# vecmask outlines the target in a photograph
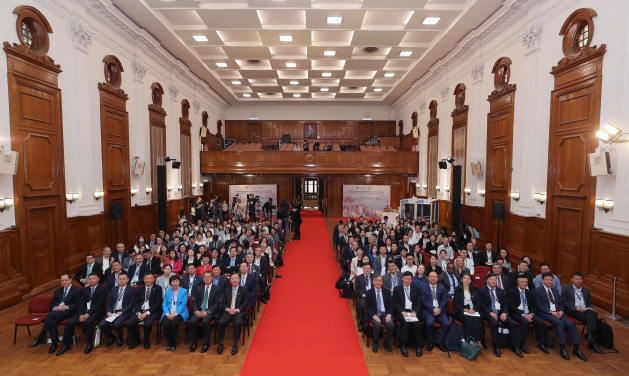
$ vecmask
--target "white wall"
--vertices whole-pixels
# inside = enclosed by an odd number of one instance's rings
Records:
[[[165,90],[163,105],[168,114],[166,118],[166,147],[168,156],[180,160],[179,133],[179,118],[181,114],[181,99],[188,99],[191,105],[190,116],[192,123],[192,184],[201,183],[199,163],[201,112],[207,111],[210,132],[216,132],[216,120],[225,118],[225,111],[229,105],[148,35],[129,20],[106,0],[98,4],[71,0],[3,0],[0,4],[0,36],[11,43],[18,42],[15,30],[16,15],[11,12],[17,5],[32,5],[43,13],[52,27],[49,55],[64,70],[59,75],[59,86],[62,91],[62,107],[64,142],[66,188],[68,192],[79,192],[80,198],[77,202],[67,205],[68,217],[97,214],[104,210],[102,200],[96,201],[93,197],[94,190],[103,190],[102,173],[99,82],[104,82],[103,58],[109,54],[117,56],[124,68],[121,87],[128,96],[130,158],[137,156],[147,164],[143,176],[131,176],[131,188],[139,188],[139,193],[132,198],[132,205],[146,205],[150,203],[144,189],[151,184],[148,105],[151,101],[151,84],[158,81]],[[7,75],[0,75],[0,144],[10,143]],[[0,197],[13,197],[12,177],[0,175]],[[7,210],[0,214],[0,229],[15,224],[14,210]],[[175,187],[181,183],[181,171],[168,169],[167,182]],[[181,199],[181,193],[175,189],[168,199]],[[0,59],[0,71],[7,71],[6,59]],[[77,36],[91,37],[91,42],[82,44]],[[171,85],[179,89],[176,96],[168,89]],[[100,9],[85,6],[101,5]],[[195,102],[201,103],[197,112]],[[73,24],[78,32],[73,34]]]
[[[505,55],[512,60],[510,84],[517,84],[514,125],[512,189],[520,192],[521,200],[511,202],[511,211],[517,215],[545,217],[546,207],[533,200],[535,192],[546,192],[547,178],[550,111],[550,94],[554,86],[554,77],[549,73],[562,57],[560,28],[571,13],[580,8],[593,8],[599,15],[594,18],[595,30],[591,45],[607,44],[602,81],[601,125],[610,122],[629,132],[629,29],[626,21],[629,15],[629,2],[618,0],[527,0],[518,2],[507,0],[504,6],[477,29],[464,38],[454,50],[437,63],[403,95],[392,104],[396,121],[404,120],[406,134],[412,126],[411,115],[414,110],[419,113],[420,141],[419,184],[426,184],[427,123],[429,119],[428,105],[432,99],[438,100],[439,136],[439,159],[450,157],[451,151],[452,119],[450,115],[455,106],[453,92],[458,83],[464,83],[467,88],[466,102],[469,106],[466,181],[472,192],[466,199],[468,205],[484,206],[484,200],[477,190],[485,187],[485,181],[471,175],[470,161],[482,160],[485,167],[487,114],[489,110],[488,96],[494,89],[491,70],[497,59]],[[606,231],[629,235],[629,144],[616,144],[612,153],[612,168],[617,174],[597,178],[597,198],[613,199],[617,206],[607,214],[600,210],[595,212],[595,226]],[[451,185],[449,173],[441,169],[438,182],[440,186]],[[483,65],[482,77],[473,78],[472,71],[478,65]],[[528,46],[521,38],[527,34],[534,39]],[[541,33],[530,33],[533,27],[541,29]],[[441,94],[445,87],[449,89],[443,99]],[[443,190],[440,198],[447,199]]]
[[[370,118],[373,120],[395,120],[395,112],[386,105],[378,104],[344,105],[342,102],[336,105],[282,105],[278,104],[264,105],[259,105],[237,104],[233,106],[226,111],[226,120],[248,120],[249,118],[256,117],[260,120],[361,120],[364,118]]]

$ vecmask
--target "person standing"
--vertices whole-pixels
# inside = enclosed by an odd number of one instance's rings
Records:
[[[293,223],[295,234],[293,239],[296,240],[300,240],[300,229],[302,221],[299,207],[292,207],[291,218],[291,222]]]

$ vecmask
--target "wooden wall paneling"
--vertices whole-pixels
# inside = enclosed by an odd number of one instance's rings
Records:
[[[67,261],[69,273],[75,273],[81,264],[85,263],[85,257],[89,252],[98,257],[102,254],[102,249],[106,246],[110,246],[108,243],[109,238],[106,230],[107,217],[106,213],[101,213],[90,216],[72,217],[67,219],[67,244],[68,256]],[[126,244],[127,248],[130,245]]]
[[[157,231],[157,207],[154,203],[149,205],[141,206],[133,206],[130,213],[131,221],[131,233],[130,238],[131,243],[127,246],[135,245],[138,239],[141,234],[147,239],[149,238],[151,232]]]
[[[390,199],[390,206],[393,208],[399,208],[400,200],[404,199],[409,197],[407,191],[408,177],[401,175],[390,175],[390,182],[389,182],[391,194]]]
[[[326,178],[328,191],[327,197],[328,203],[327,208],[328,212],[328,216],[337,217],[341,217],[342,215],[343,186],[346,178],[343,176],[331,176]]]
[[[129,98],[120,87],[122,82],[121,74],[123,68],[118,59],[112,55],[108,55],[103,58],[105,74],[105,82],[97,84],[100,96],[101,130],[102,164],[104,188],[105,193],[104,200],[104,208],[108,214],[111,203],[122,203],[122,219],[116,220],[108,218],[107,223],[108,243],[112,248],[117,243],[130,244],[130,210],[131,206],[130,185],[129,131],[128,114],[126,110],[126,102]]]
[[[288,176],[276,176],[277,191],[278,199],[279,204],[283,198],[286,197],[288,201],[292,203],[292,199],[294,198],[295,194],[294,181],[293,183],[294,177]]]
[[[31,28],[32,39],[26,43],[18,31],[19,44],[3,43],[7,56],[9,115],[10,119],[11,149],[19,153],[17,173],[13,181],[16,228],[0,232],[0,239],[3,267],[0,282],[0,308],[10,304],[34,287],[58,278],[59,274],[67,270],[65,178],[61,91],[58,87],[58,76],[62,71],[47,54],[49,46],[48,35],[52,30],[46,18],[35,8],[28,6],[18,6],[14,11],[17,16],[17,31],[21,30],[22,20]],[[18,287],[17,291],[5,291]]]

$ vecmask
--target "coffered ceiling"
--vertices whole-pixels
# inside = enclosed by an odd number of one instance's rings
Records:
[[[229,102],[304,101],[308,102],[329,101],[392,102],[439,59],[456,46],[458,41],[500,7],[503,0],[214,0],[113,0],[114,5],[151,34],[164,46]]]

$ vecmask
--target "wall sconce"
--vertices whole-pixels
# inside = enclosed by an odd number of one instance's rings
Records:
[[[178,191],[181,191],[182,189],[182,185],[178,185]]]
[[[478,192],[478,194],[484,197],[486,192],[485,189],[479,189]]]
[[[470,195],[471,193],[471,188],[465,188],[464,191],[467,195]]]
[[[511,192],[510,195],[511,199],[516,200],[514,201],[519,201],[520,197],[520,196],[519,192]]]
[[[450,187],[449,186],[445,186],[445,191],[448,192],[450,191]]]
[[[102,191],[94,191],[94,198],[98,201],[99,199],[104,197],[104,192]]]
[[[197,187],[196,183],[195,185],[194,183],[192,186],[192,189],[196,189]]]
[[[441,187],[438,185],[437,184],[436,189],[437,191],[441,191]]]
[[[151,194],[152,190],[152,187],[146,187],[146,193],[147,195]]]
[[[199,183],[199,187],[200,189],[205,185],[203,183]]]
[[[13,206],[13,200],[12,198],[9,198],[5,199],[0,199],[0,212],[2,212],[7,209]]]
[[[169,192],[173,190],[173,186],[172,185],[169,185],[168,184],[167,189]]]
[[[534,200],[540,202],[538,203],[543,204],[546,200],[546,193],[535,193],[534,196]]]
[[[79,194],[77,193],[67,193],[66,196],[66,200],[70,203],[74,202],[74,201],[78,200],[79,196]]]
[[[424,184],[422,185],[423,189],[427,189],[427,184]]]
[[[614,207],[614,201],[610,200],[596,199],[595,203],[595,207],[605,211],[605,213],[606,213]]]
[[[134,196],[139,192],[139,189],[137,188],[131,188],[131,195]]]

